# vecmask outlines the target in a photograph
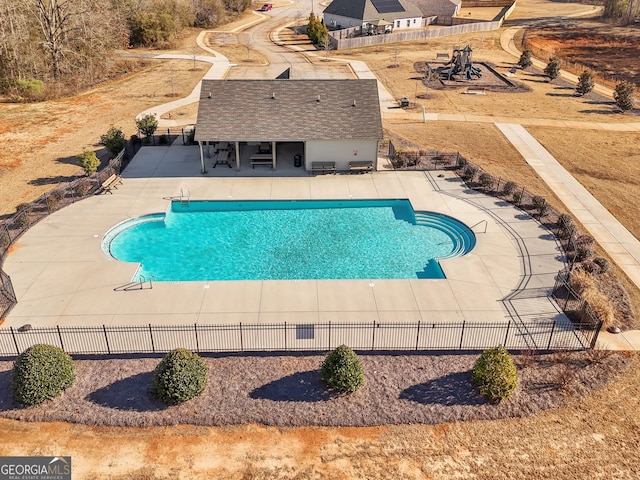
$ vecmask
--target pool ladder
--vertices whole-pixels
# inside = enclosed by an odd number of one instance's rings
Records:
[[[147,279],[144,275],[140,275],[138,281],[128,283],[115,288],[114,287],[114,291],[126,291],[148,289],[152,289],[155,278],[153,275],[149,275],[148,282],[148,287],[145,287],[147,283]]]
[[[469,228],[475,233],[486,233],[488,224],[488,223],[486,219],[478,222],[470,227]],[[484,230],[481,232],[476,232],[472,229],[482,224],[484,224]]]
[[[187,188],[187,190],[186,195],[182,187],[180,189],[180,204],[182,205],[189,206],[190,204],[190,199],[191,195],[190,188]]]

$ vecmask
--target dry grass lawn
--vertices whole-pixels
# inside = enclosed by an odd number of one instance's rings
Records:
[[[622,123],[633,121],[633,117],[622,115],[611,115],[613,101],[588,97],[581,98],[573,96],[574,87],[559,80],[549,84],[536,70],[517,71],[515,81],[525,88],[512,92],[489,92],[485,95],[462,95],[466,83],[459,88],[441,89],[427,88],[422,84],[421,74],[414,69],[415,62],[433,62],[437,52],[451,53],[454,47],[472,46],[474,62],[487,62],[495,67],[497,71],[504,74],[518,62],[516,58],[501,50],[499,42],[501,31],[497,31],[431,39],[425,42],[410,42],[394,45],[347,50],[341,58],[364,61],[378,77],[393,96],[398,99],[406,97],[431,113],[452,113],[491,116],[501,121],[515,121],[519,118],[564,120],[585,122]]]
[[[70,180],[83,173],[75,161],[75,156],[85,149],[100,149],[98,142],[111,125],[121,128],[127,136],[136,133],[134,117],[147,108],[172,100],[172,77],[173,81],[173,94],[188,95],[202,76],[208,64],[197,63],[198,70],[193,71],[193,62],[179,60],[165,61],[145,60],[146,66],[132,73],[98,86],[75,97],[61,99],[32,104],[0,104],[0,131],[3,141],[0,159],[0,215],[12,213],[18,204],[33,200],[59,183]]]

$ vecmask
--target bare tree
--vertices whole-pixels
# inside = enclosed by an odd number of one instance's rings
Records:
[[[127,38],[126,23],[110,3],[96,0],[0,0],[0,74],[6,79],[3,88],[9,88],[17,82],[36,80],[61,85],[67,89],[92,83],[101,77],[111,66],[111,51],[125,43]]]

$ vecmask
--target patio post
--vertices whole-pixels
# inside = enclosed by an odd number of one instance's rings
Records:
[[[272,170],[276,170],[276,141],[272,141]]]
[[[198,141],[200,153],[201,165],[201,173],[204,174],[205,172],[204,156],[203,155],[202,141]]]

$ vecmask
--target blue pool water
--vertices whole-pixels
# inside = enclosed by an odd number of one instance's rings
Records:
[[[113,228],[103,239],[103,250],[121,261],[141,263],[137,275],[152,276],[158,281],[324,279],[445,278],[436,259],[463,255],[475,246],[475,236],[464,224],[448,216],[427,212],[414,212],[409,200],[280,201],[192,201],[188,205],[173,201],[166,214],[156,214],[132,219]]]

